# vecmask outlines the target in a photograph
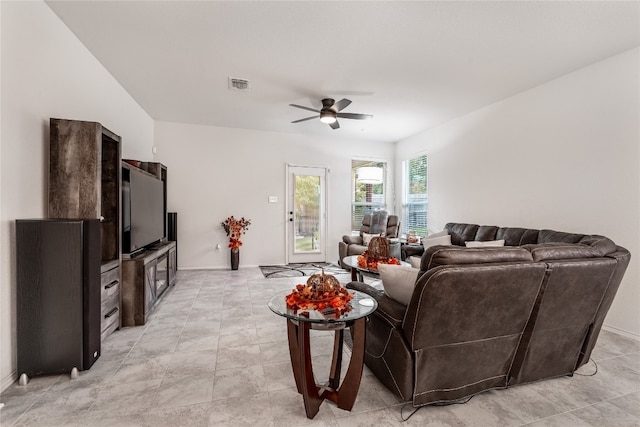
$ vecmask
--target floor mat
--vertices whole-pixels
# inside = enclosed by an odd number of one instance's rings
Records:
[[[265,278],[301,277],[308,276],[319,273],[323,270],[327,274],[335,275],[340,274],[348,274],[348,271],[333,263],[291,263],[293,264],[283,265],[259,266]]]

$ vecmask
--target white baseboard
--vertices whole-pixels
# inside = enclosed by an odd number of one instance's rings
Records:
[[[0,392],[3,392],[17,380],[17,375],[15,370],[13,370],[10,374],[3,378],[0,382]]]
[[[633,339],[637,341],[640,341],[640,335],[627,331],[603,324],[603,325],[602,329],[606,330],[610,332],[618,334],[628,338]]]

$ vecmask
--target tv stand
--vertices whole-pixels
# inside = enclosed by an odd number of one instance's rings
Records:
[[[122,260],[122,326],[137,326],[146,324],[149,315],[162,297],[176,281],[177,254],[175,241],[167,241],[154,244],[140,252]]]

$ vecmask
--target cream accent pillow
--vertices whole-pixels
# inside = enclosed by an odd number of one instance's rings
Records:
[[[500,247],[504,246],[505,242],[504,238],[499,240],[489,241],[467,241],[465,242],[465,246],[469,248],[488,247]]]
[[[408,266],[385,264],[378,264],[378,269],[382,282],[385,294],[396,301],[404,305],[408,305],[414,290],[417,277],[419,270]]]
[[[413,268],[420,269],[421,261],[421,256],[410,256],[408,260]]]
[[[427,238],[423,238],[422,241],[422,246],[423,244],[425,250],[430,247],[432,246],[439,245],[451,245],[451,237],[450,235],[446,235],[444,236]]]
[[[363,244],[367,246],[368,246],[370,242],[373,237],[379,237],[382,235],[380,234],[371,234],[363,232]]]
[[[439,232],[431,233],[430,233],[424,238],[428,239],[446,236],[448,235],[448,229],[447,231],[446,229]]]

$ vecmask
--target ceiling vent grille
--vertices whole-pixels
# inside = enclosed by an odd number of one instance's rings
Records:
[[[233,90],[244,91],[248,91],[250,86],[250,82],[246,79],[236,78],[229,77],[228,79],[229,89]]]

